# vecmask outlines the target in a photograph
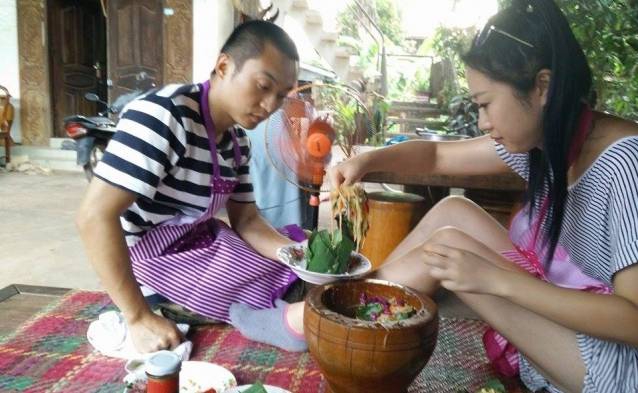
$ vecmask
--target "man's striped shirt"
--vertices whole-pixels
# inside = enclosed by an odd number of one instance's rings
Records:
[[[199,217],[208,207],[211,189],[212,161],[207,135],[200,109],[201,84],[189,85],[169,85],[157,91],[135,100],[125,107],[117,126],[118,131],[110,142],[102,159],[96,168],[95,175],[106,182],[136,194],[138,198],[120,218],[128,245],[132,246],[145,232],[159,224],[176,216]],[[226,179],[236,179],[240,182],[229,199],[240,202],[254,202],[253,188],[249,172],[250,144],[244,130],[235,128],[242,159],[236,172],[232,138],[228,131],[217,146],[217,153],[221,176]]]

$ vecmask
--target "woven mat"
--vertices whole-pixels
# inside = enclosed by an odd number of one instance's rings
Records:
[[[102,356],[93,351],[85,336],[88,325],[101,313],[114,307],[105,293],[97,292],[73,291],[48,307],[10,335],[0,338],[0,392],[122,392],[124,387],[122,380],[124,376],[123,361]],[[190,337],[194,343],[193,360],[202,360],[217,363],[229,369],[242,385],[258,380],[288,389],[292,392],[309,393],[324,392],[326,384],[318,368],[308,353],[290,353],[244,339],[238,332],[228,325],[213,325],[196,329]],[[437,346],[429,363],[411,386],[408,392],[456,392],[465,389],[472,393],[495,375],[484,355],[480,338],[486,325],[479,321],[442,318]],[[521,391],[516,381],[504,381],[511,392]]]

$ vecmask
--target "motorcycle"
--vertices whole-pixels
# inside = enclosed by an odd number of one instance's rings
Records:
[[[102,104],[105,108],[105,111],[98,112],[98,116],[87,116],[76,114],[64,118],[64,126],[66,134],[75,142],[74,148],[77,152],[77,156],[76,160],[77,164],[82,166],[86,177],[89,182],[92,179],[96,165],[101,159],[108,143],[117,130],[115,121],[110,118],[109,114],[115,116],[131,101],[143,95],[148,94],[151,90],[138,88],[117,98],[112,105],[100,99],[98,95],[94,93],[86,93],[84,97],[86,100]],[[148,80],[148,75],[143,72],[135,76],[138,83]],[[151,82],[149,86],[152,90],[156,85]]]

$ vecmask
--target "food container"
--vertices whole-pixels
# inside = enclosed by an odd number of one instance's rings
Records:
[[[148,380],[147,387],[147,393],[179,393],[179,375],[181,368],[181,358],[176,354],[170,351],[164,350],[156,353],[149,357],[145,363],[145,369]]]

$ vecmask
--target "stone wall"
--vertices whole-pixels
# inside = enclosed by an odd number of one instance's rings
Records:
[[[49,65],[47,45],[45,0],[17,0],[18,33],[20,76],[21,115],[20,113],[22,138],[23,143],[29,145],[48,145],[51,134],[51,117],[49,71]]]

